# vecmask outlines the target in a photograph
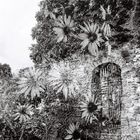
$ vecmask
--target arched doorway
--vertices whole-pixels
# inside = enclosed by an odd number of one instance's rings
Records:
[[[101,101],[102,107],[101,116],[101,120],[105,122],[102,123],[101,131],[99,131],[103,134],[110,136],[112,135],[114,137],[115,136],[119,137],[116,139],[119,140],[121,133],[121,104],[122,88],[121,69],[119,66],[114,63],[108,62],[109,63],[104,63],[100,65],[93,70],[92,79],[92,83],[91,85],[92,93],[96,95],[96,96],[99,100],[100,103]]]

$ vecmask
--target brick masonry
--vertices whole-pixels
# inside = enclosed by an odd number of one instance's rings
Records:
[[[101,59],[96,59],[90,56],[88,56],[86,60],[82,61],[83,65],[85,65],[85,70],[88,74],[89,79],[85,79],[85,84],[84,82],[83,87],[81,90],[82,93],[86,93],[88,89],[89,90],[93,90],[91,88],[92,75],[92,72],[95,68],[104,63],[111,62],[116,64],[121,68],[122,88],[123,89],[122,93],[121,102],[122,100],[121,119],[121,139],[133,140],[139,140],[140,138],[140,74],[139,76],[136,72],[138,68],[139,70],[140,64],[140,49],[135,46],[131,46],[131,50],[130,48],[131,53],[129,57],[130,57],[128,62],[122,57],[120,51],[122,50],[112,50],[111,56],[105,57],[99,58]],[[113,136],[112,140],[121,140],[116,136],[117,137]],[[109,140],[111,140],[112,139],[110,137]]]

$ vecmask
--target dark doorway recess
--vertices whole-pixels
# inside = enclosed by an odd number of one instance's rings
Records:
[[[121,137],[121,104],[122,90],[122,86],[121,69],[118,65],[114,63],[108,62],[109,63],[104,63],[100,65],[93,70],[92,79],[91,90],[92,88],[92,93],[95,94],[99,101],[102,105],[101,116],[101,120],[103,121],[101,124],[101,131],[100,131],[103,135],[110,136],[112,135],[112,137],[118,137],[117,140],[119,140],[119,137]]]

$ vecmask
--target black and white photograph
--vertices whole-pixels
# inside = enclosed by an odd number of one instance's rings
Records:
[[[0,0],[0,92],[0,140],[140,140],[140,0]]]

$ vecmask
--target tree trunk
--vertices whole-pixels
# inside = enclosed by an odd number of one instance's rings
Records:
[[[135,35],[135,39],[138,46],[137,45],[138,49],[140,47],[139,43],[140,45],[140,0],[136,0],[135,3],[135,7],[133,15],[133,28]]]
[[[136,23],[136,26],[140,28],[140,0],[136,0],[135,11],[134,19]]]
[[[135,7],[132,15],[133,17],[133,25],[135,30],[137,31],[138,28],[140,28],[140,0],[133,1],[135,2]]]

